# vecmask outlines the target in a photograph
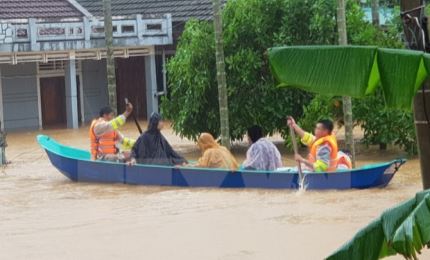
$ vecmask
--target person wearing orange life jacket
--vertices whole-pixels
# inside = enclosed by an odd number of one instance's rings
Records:
[[[338,153],[337,162],[337,169],[340,170],[347,170],[352,169],[352,165],[351,156],[349,152],[350,151],[344,151],[340,150]]]
[[[288,125],[294,129],[295,131],[301,138],[302,143],[308,146],[310,150],[307,160],[298,154],[295,155],[295,160],[301,163],[305,166],[305,170],[316,172],[331,172],[336,171],[338,159],[338,148],[336,138],[332,133],[334,126],[332,121],[328,120],[321,120],[317,122],[314,132],[315,136],[305,131],[296,124],[294,118],[288,116]]]
[[[122,146],[122,149],[129,150],[133,147],[135,140],[123,136],[118,129],[125,124],[127,117],[131,114],[133,107],[130,103],[127,104],[125,112],[121,116],[114,117],[114,111],[109,107],[105,107],[100,110],[99,117],[92,122],[89,133],[91,144],[91,160],[101,160],[123,162],[127,161],[130,157],[130,151],[119,152],[118,146]]]

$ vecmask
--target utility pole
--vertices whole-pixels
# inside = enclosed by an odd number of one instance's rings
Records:
[[[225,65],[223,45],[222,19],[221,16],[221,4],[220,0],[213,0],[213,16],[214,24],[216,55],[217,80],[218,84],[218,93],[219,107],[220,119],[221,141],[222,145],[229,149],[230,147],[229,119],[228,100],[226,80]]]
[[[372,17],[372,21],[373,25],[380,27],[378,26],[380,26],[379,7],[379,0],[371,0],[371,5]]]
[[[430,125],[428,116],[430,115],[430,89],[428,83],[427,83],[424,88],[418,91],[414,100],[414,115],[418,149],[420,159],[421,173],[423,185],[423,189],[430,189]],[[426,51],[426,41],[421,23],[424,13],[425,0],[401,0],[401,9],[407,48],[417,50]]]
[[[343,102],[344,123],[345,131],[345,143],[346,147],[350,152],[352,156],[352,164],[355,169],[355,149],[353,131],[352,108],[352,104],[351,97],[346,97],[346,96],[342,98]],[[337,23],[339,39],[339,45],[347,45],[348,43],[347,39],[345,7],[345,0],[337,0]]]
[[[109,102],[110,107],[117,113],[117,104],[116,85],[115,64],[113,42],[113,34],[112,17],[111,4],[111,0],[103,0],[104,16],[105,39],[107,52],[106,61],[108,90]]]

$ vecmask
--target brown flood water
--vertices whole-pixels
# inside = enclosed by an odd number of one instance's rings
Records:
[[[73,183],[61,175],[50,163],[46,155],[37,145],[35,139],[38,132],[13,133],[8,136],[8,159],[14,162],[0,173],[0,259],[323,259],[353,236],[356,231],[381,214],[385,209],[413,196],[421,187],[418,161],[414,158],[405,165],[386,189],[335,191],[307,191],[303,193],[285,190],[256,190],[202,189]],[[83,148],[88,146],[87,134],[88,128],[77,130],[58,130],[42,131],[65,144]],[[168,129],[163,132],[174,147],[191,159],[199,156],[192,141],[182,140]],[[359,156],[359,164],[388,160],[399,157],[399,153],[395,151],[362,150]],[[243,144],[233,150],[242,161],[245,149]],[[136,136],[136,132],[133,125],[129,124],[123,133]],[[285,154],[285,162],[292,166],[291,154]],[[420,259],[430,259],[430,254],[427,250]]]

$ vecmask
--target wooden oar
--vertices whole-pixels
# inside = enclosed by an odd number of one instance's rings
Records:
[[[289,126],[290,130],[290,134],[292,141],[293,146],[294,154],[298,154],[298,147],[295,132],[292,126]],[[300,162],[297,162],[298,171],[299,175],[299,184],[300,188],[304,188],[302,186],[304,178]]]
[[[132,112],[131,114],[134,121],[137,127],[140,134],[144,133],[143,132],[134,113]],[[128,98],[125,98],[126,107],[129,103],[129,102]]]

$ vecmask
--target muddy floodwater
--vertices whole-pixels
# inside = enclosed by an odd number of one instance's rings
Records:
[[[83,148],[88,148],[88,127],[77,130],[49,130],[41,132],[26,132],[9,134],[7,154],[12,164],[0,171],[0,259],[323,259],[353,236],[356,231],[381,214],[385,209],[412,197],[421,187],[418,159],[411,159],[394,178],[390,185],[384,189],[333,191],[307,191],[303,193],[286,190],[258,190],[206,189],[73,183],[60,174],[50,163],[45,153],[36,144],[35,138],[38,133],[48,134],[65,144]],[[371,148],[368,152],[361,147],[358,157],[360,164],[390,160],[401,156],[398,150],[381,151]],[[199,155],[193,142],[180,139],[168,129],[163,132],[176,149],[190,159],[194,159]],[[246,148],[242,144],[236,144],[234,152],[241,161]],[[136,137],[137,131],[130,123],[123,132]],[[292,155],[283,150],[285,163],[293,166]],[[424,252],[420,259],[430,259],[430,250]],[[389,259],[402,259],[400,256]],[[280,141],[278,136],[273,141]]]

